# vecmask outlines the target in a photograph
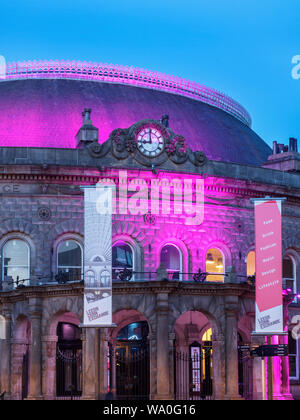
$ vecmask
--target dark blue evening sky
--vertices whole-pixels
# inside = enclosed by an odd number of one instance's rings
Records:
[[[300,0],[180,0],[126,0],[105,1],[101,0],[12,0],[6,1],[0,0],[0,54],[5,56],[7,61],[42,59],[69,59],[129,65],[180,76],[209,86],[222,91],[240,102],[252,116],[254,130],[270,144],[275,140],[286,143],[291,136],[300,138],[299,104],[300,100],[300,81],[292,78],[292,57],[300,54]]]

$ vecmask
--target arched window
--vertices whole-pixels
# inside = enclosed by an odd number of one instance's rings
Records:
[[[5,340],[6,338],[6,324],[5,319],[4,317],[0,315],[0,340]]]
[[[29,285],[30,269],[30,253],[28,244],[24,240],[18,239],[12,239],[7,241],[4,245],[2,249],[2,275],[3,279],[7,276],[12,278],[14,288],[20,284],[23,285]]]
[[[250,251],[247,256],[246,262],[247,268],[247,277],[256,275],[255,274],[255,251]]]
[[[65,281],[72,281],[81,280],[82,274],[82,249],[78,242],[74,240],[65,240],[59,244],[57,251],[57,267],[58,275],[63,277]]]
[[[174,245],[170,244],[166,244],[162,249],[161,251],[160,258],[160,262],[163,263],[169,275],[170,280],[171,279],[180,280],[182,279],[182,265],[183,267],[182,258],[182,254],[180,250]]]
[[[207,251],[206,258],[206,272],[209,273],[213,273],[208,275],[207,275],[206,279],[207,281],[211,281],[222,282],[224,278],[223,279],[224,267],[224,259],[222,254],[221,251],[216,248],[211,248]]]
[[[206,330],[202,337],[202,342],[211,342],[212,340],[212,329],[210,328]]]
[[[122,279],[122,275],[127,272],[128,276],[124,280],[128,279],[128,280],[133,278],[134,260],[134,253],[132,247],[127,243],[123,241],[118,241],[113,245],[112,250],[112,274],[113,280]]]
[[[283,279],[283,288],[291,292],[292,293],[297,293],[296,282],[296,267],[295,262],[292,256],[286,255],[283,259],[282,273]]]

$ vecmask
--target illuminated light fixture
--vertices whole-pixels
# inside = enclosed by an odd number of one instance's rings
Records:
[[[138,336],[137,335],[133,335],[129,337],[128,340],[139,340]]]
[[[206,263],[210,264],[214,264],[214,260],[211,253],[208,253],[207,256]]]
[[[216,265],[216,268],[218,268],[222,269],[223,267],[222,258],[219,258],[218,261],[218,265]]]

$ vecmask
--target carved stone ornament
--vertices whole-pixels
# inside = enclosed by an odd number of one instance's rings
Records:
[[[138,122],[126,129],[118,128],[112,131],[109,138],[105,143],[101,144],[94,142],[87,146],[88,153],[93,157],[104,157],[109,151],[116,159],[121,160],[131,157],[143,166],[150,167],[154,166],[157,167],[169,160],[176,164],[182,164],[189,160],[196,166],[201,166],[205,164],[207,159],[204,153],[200,151],[194,152],[187,147],[185,138],[181,135],[174,133],[169,127],[165,125],[160,120],[146,119]]]

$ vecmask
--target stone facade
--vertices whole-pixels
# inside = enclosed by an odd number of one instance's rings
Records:
[[[0,340],[0,389],[8,399],[22,399],[22,366],[26,353],[30,359],[28,376],[29,380],[28,399],[56,399],[56,366],[57,324],[63,321],[79,325],[83,315],[82,282],[58,284],[56,280],[57,268],[57,246],[64,239],[74,239],[83,246],[83,193],[79,186],[96,184],[100,179],[111,179],[118,185],[119,172],[125,170],[129,181],[141,176],[148,183],[154,178],[193,179],[197,177],[204,179],[205,193],[205,216],[202,225],[186,225],[183,215],[157,215],[149,221],[144,215],[118,214],[113,215],[113,242],[120,240],[130,243],[135,255],[135,281],[124,283],[117,281],[113,284],[113,320],[118,327],[104,330],[82,329],[83,369],[82,398],[89,399],[105,398],[108,391],[115,392],[115,374],[107,371],[107,349],[116,346],[118,330],[132,322],[147,321],[149,328],[149,398],[154,399],[174,399],[175,380],[173,348],[186,352],[195,338],[199,341],[209,327],[212,331],[213,397],[217,399],[239,399],[238,334],[246,344],[256,344],[250,333],[254,330],[254,288],[247,280],[246,259],[249,252],[254,249],[254,226],[252,198],[270,195],[288,197],[283,209],[283,254],[292,253],[295,263],[297,291],[300,285],[300,188],[299,175],[270,169],[206,160],[205,156],[186,149],[183,154],[154,158],[149,162],[136,156],[136,152],[123,137],[117,144],[115,131],[108,141],[100,146],[95,142],[75,150],[68,149],[0,148],[0,249],[10,239],[23,239],[30,248],[30,280],[24,288],[13,288],[2,272],[2,290],[0,294],[0,314],[5,321],[5,339]],[[156,277],[162,247],[170,242],[181,250],[183,278],[181,282],[165,281]],[[216,246],[223,253],[226,275],[223,283],[195,283],[192,274],[205,270],[206,251]],[[277,398],[290,398],[287,359],[282,357],[278,362],[279,382]],[[253,398],[261,399],[263,395],[260,361],[254,360],[251,366],[251,392]],[[291,302],[286,321],[289,326],[294,315],[300,313],[298,305]],[[300,396],[298,382],[294,381],[291,388],[295,397]],[[113,378],[108,389],[108,374]],[[196,325],[193,331],[188,325]]]

